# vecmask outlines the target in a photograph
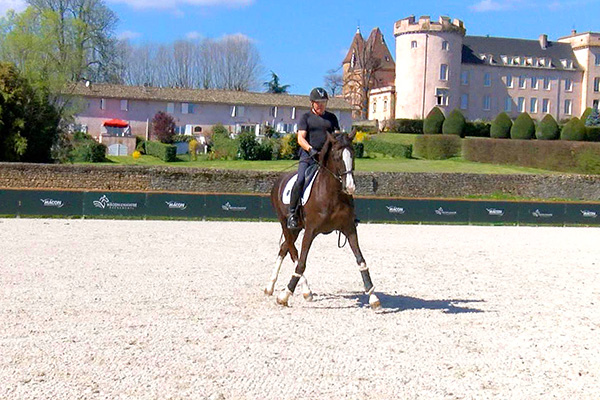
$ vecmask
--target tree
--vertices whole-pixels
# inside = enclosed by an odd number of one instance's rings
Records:
[[[175,132],[176,125],[174,120],[172,116],[162,111],[158,111],[154,116],[152,122],[152,126],[154,135],[160,142],[165,143],[172,143]]]
[[[271,80],[267,82],[264,82],[263,85],[267,88],[266,92],[269,93],[273,93],[277,94],[288,93],[288,89],[291,85],[281,85],[279,79],[278,75],[271,71]]]
[[[0,161],[45,162],[52,162],[51,149],[58,137],[58,131],[59,115],[56,109],[48,102],[47,97],[35,90],[12,64],[2,62],[0,66]]]
[[[325,75],[324,80],[324,84],[325,88],[330,92],[331,97],[336,97],[334,96],[342,94],[343,83],[343,79],[342,75],[338,73],[339,69],[331,69],[327,71],[327,75]]]
[[[352,97],[356,97],[350,102],[353,104],[359,104],[358,117],[362,119],[366,119],[368,115],[368,92],[376,85],[375,77],[378,71],[382,70],[382,60],[375,55],[374,41],[366,41],[364,44],[355,48],[353,56],[353,61],[350,66],[351,69],[344,80],[343,86],[349,88]]]

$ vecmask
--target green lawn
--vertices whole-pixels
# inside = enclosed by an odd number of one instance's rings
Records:
[[[503,174],[549,174],[557,172],[513,166],[505,166],[470,162],[457,158],[446,160],[424,160],[395,158],[368,158],[366,159],[357,159],[355,163],[356,171],[379,172],[437,172],[460,173]],[[167,163],[151,156],[141,156],[137,161],[130,156],[108,156],[109,162],[96,165],[135,165],[203,168],[272,171],[280,171],[296,169],[296,161],[286,160],[267,161],[221,160],[206,160],[190,161],[187,155],[179,156],[179,162]]]

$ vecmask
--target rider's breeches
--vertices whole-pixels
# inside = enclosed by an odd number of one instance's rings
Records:
[[[295,213],[300,199],[305,182],[305,172],[309,165],[308,161],[300,161],[298,168],[298,177],[292,189],[291,194],[289,209],[290,213]]]

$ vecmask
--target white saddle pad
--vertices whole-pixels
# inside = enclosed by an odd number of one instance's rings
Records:
[[[291,192],[294,185],[297,179],[297,174],[294,174],[289,180],[286,184],[282,196],[282,204],[290,204]],[[304,205],[306,204],[310,196],[312,186],[319,172],[318,170],[312,178],[303,194],[301,201],[301,204]]]

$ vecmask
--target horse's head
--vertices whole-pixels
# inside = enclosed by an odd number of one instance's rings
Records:
[[[322,159],[326,166],[342,184],[342,191],[347,194],[353,195],[356,189],[355,183],[353,178],[354,164],[354,150],[352,142],[355,135],[354,129],[350,135],[343,133],[329,134],[325,145]]]

